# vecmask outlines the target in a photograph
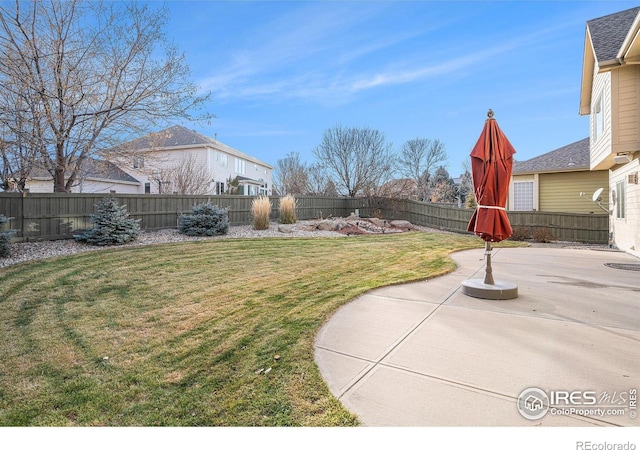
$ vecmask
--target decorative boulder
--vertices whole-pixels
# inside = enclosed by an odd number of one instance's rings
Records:
[[[391,226],[399,228],[402,228],[413,229],[414,227],[412,223],[408,221],[404,220],[395,220],[390,222]]]

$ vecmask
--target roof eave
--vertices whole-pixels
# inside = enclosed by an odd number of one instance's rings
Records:
[[[530,170],[519,172],[513,171],[512,175],[516,176],[517,175],[530,175],[539,174],[554,173],[577,172],[586,171],[590,171],[590,167],[586,166],[587,167],[569,168],[550,169],[536,170]]]
[[[626,60],[630,58],[637,57],[640,53],[640,43],[638,43],[638,36],[640,29],[640,14],[637,14],[629,30],[617,55],[617,60]]]
[[[583,67],[581,85],[580,105],[579,112],[580,115],[586,115],[590,114],[594,67],[596,63],[595,58],[595,51],[594,51],[588,27],[586,27],[585,42],[583,57]]]

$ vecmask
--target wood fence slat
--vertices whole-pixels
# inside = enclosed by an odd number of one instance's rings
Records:
[[[0,213],[15,218],[3,227],[18,230],[15,241],[67,239],[82,230],[91,227],[90,216],[95,213],[95,206],[104,198],[106,194],[66,194],[52,193],[42,194],[0,193]],[[345,217],[357,211],[361,217],[379,216],[389,219],[403,219],[418,225],[464,233],[474,210],[465,209],[407,200],[383,198],[340,198],[316,196],[301,196],[297,199],[297,215],[299,220],[306,220],[333,217]],[[229,220],[232,225],[250,224],[253,197],[239,196],[196,196],[118,194],[114,195],[119,204],[126,204],[132,218],[141,219],[141,228],[148,230],[157,230],[167,228],[176,228],[180,214],[189,213],[194,205],[208,201],[229,210]],[[609,229],[609,216],[602,214],[583,214],[509,211],[508,216],[513,227],[546,228],[559,240],[593,243],[608,243]],[[279,197],[269,197],[272,203],[271,220],[276,221],[279,215]]]

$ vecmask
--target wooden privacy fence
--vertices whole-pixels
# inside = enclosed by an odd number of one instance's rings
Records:
[[[41,194],[1,193],[0,198],[0,214],[14,218],[4,227],[17,230],[15,241],[68,239],[81,230],[91,227],[90,215],[95,213],[95,206],[107,195],[103,194],[61,194],[53,193]],[[452,231],[465,233],[472,211],[409,200],[381,198],[356,198],[303,196],[297,198],[297,215],[300,220],[347,216],[357,212],[362,217],[378,217],[407,220],[414,224]],[[200,196],[113,194],[120,205],[125,205],[132,218],[139,219],[143,230],[156,230],[176,227],[180,214],[189,213],[194,205],[208,201],[221,207],[228,208],[231,225],[251,224],[251,204],[254,197],[240,196]],[[546,228],[559,240],[590,243],[608,243],[609,226],[607,215],[540,212],[508,212],[512,227]],[[279,197],[271,197],[272,206],[271,219],[277,221]]]

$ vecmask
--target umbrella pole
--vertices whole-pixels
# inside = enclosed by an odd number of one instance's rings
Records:
[[[491,243],[487,241],[485,244],[485,253],[487,261],[486,264],[486,271],[485,275],[484,284],[494,285],[495,284],[492,273],[491,256]]]

